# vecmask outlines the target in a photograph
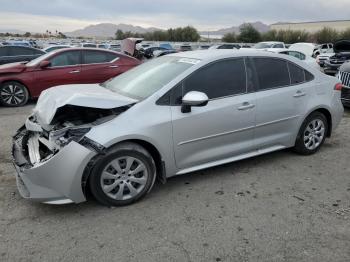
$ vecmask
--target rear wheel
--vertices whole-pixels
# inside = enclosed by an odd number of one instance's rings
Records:
[[[314,112],[306,118],[301,127],[298,135],[294,149],[295,152],[305,155],[313,154],[317,152],[323,144],[326,138],[326,135],[328,131],[328,123],[326,117],[322,113],[318,112]]]
[[[18,82],[12,81],[11,82],[7,82],[3,83],[0,87],[0,103],[5,106],[13,107],[17,107],[22,106],[26,104],[29,98],[29,93],[26,87]]]
[[[89,181],[91,191],[97,201],[104,205],[111,206],[118,206],[131,204],[145,196],[151,189],[155,180],[155,164],[150,154],[142,147],[137,144],[131,143],[123,143],[110,150],[103,158],[98,161],[92,171]]]

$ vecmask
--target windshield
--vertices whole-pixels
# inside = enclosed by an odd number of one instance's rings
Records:
[[[164,56],[145,63],[126,72],[117,77],[102,84],[105,87],[115,92],[140,100],[144,99],[156,92],[176,77],[201,60],[186,58],[168,56]]]
[[[254,45],[253,48],[258,49],[260,49],[271,48],[273,44],[271,43],[258,43]]]

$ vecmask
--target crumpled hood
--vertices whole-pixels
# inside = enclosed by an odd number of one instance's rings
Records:
[[[24,62],[15,62],[17,63],[12,63],[1,65],[0,66],[0,74],[11,73],[19,73],[25,70],[26,68],[26,66]]]
[[[54,87],[42,92],[33,111],[39,124],[43,126],[49,126],[54,117],[58,108],[68,105],[104,109],[110,109],[128,105],[138,102],[139,101],[118,94],[103,87],[97,84],[81,84],[77,85],[67,85]]]

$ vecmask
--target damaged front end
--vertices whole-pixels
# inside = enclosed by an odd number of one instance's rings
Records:
[[[40,124],[38,117],[35,113],[28,118],[24,126],[19,129],[13,139],[13,154],[14,164],[17,171],[17,185],[20,192],[23,197],[33,199],[42,202],[54,204],[60,204],[73,202],[78,203],[86,200],[81,187],[84,169],[90,160],[104,149],[103,146],[85,137],[85,136],[93,127],[104,123],[111,120],[131,107],[133,105],[128,105],[110,109],[91,108],[87,107],[71,105],[66,105],[58,108],[51,122],[47,125]]]

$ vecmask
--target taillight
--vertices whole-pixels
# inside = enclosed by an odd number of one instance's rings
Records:
[[[334,90],[341,91],[343,87],[342,83],[337,83],[334,88]]]

